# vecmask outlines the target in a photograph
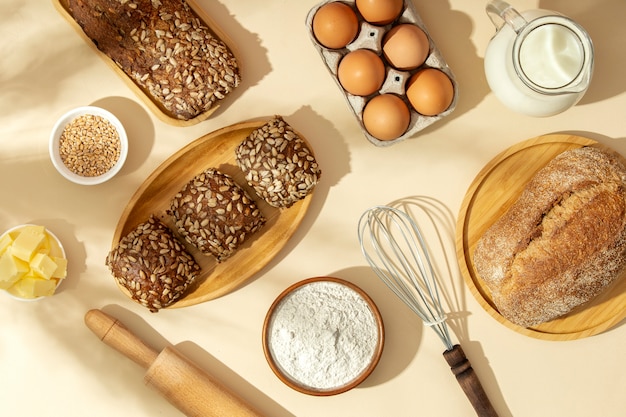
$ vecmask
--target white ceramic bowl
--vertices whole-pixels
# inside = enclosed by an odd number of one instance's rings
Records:
[[[50,253],[55,256],[65,258],[67,259],[65,250],[59,238],[47,228],[45,228],[45,232],[48,237],[51,244]],[[22,301],[35,301],[48,297],[46,296],[42,296],[34,298],[25,298],[16,292],[10,289],[3,290],[12,298]],[[0,240],[6,235],[16,232],[18,232],[22,229],[28,226],[36,226],[33,224],[23,224],[11,228],[0,235]],[[56,290],[64,280],[64,279],[51,278],[57,280]]]
[[[82,106],[69,111],[59,118],[52,130],[49,143],[49,151],[52,162],[59,173],[67,179],[75,183],[85,185],[93,185],[102,183],[114,177],[120,170],[124,164],[128,153],[128,141],[125,129],[119,119],[110,112],[104,109],[93,106]],[[86,114],[101,116],[110,122],[118,132],[120,141],[120,154],[116,163],[104,174],[97,176],[83,176],[75,173],[68,168],[62,161],[59,150],[59,145],[61,136],[67,124],[76,118]]]

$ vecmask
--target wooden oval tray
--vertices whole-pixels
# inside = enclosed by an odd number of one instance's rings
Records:
[[[476,243],[482,235],[517,199],[523,189],[536,172],[557,155],[566,150],[587,146],[605,147],[590,139],[571,135],[556,134],[536,137],[512,146],[497,156],[482,169],[470,186],[463,200],[456,228],[456,247],[459,264],[466,283],[475,297],[484,309],[499,322],[522,334],[544,340],[573,340],[598,334],[616,325],[626,317],[626,280],[623,276],[597,298],[559,318],[531,328],[525,328],[512,323],[500,315],[492,300],[489,290],[477,274],[472,260]]]
[[[193,286],[189,289],[186,295],[169,308],[176,308],[194,305],[222,296],[235,289],[251,278],[274,258],[294,234],[305,215],[312,199],[312,193],[287,209],[279,209],[268,205],[247,185],[242,171],[237,167],[235,157],[235,148],[254,130],[262,126],[267,121],[254,121],[241,123],[226,127],[208,134],[187,145],[164,162],[150,175],[134,194],[122,214],[114,233],[112,247],[116,246],[120,239],[153,214],[173,228],[173,222],[167,214],[172,197],[193,177],[207,168],[216,168],[232,177],[255,201],[266,218],[267,222],[260,230],[253,234],[235,254],[221,263],[217,263],[215,258],[204,255],[194,247],[185,243],[187,248],[201,267],[201,272]],[[117,285],[125,294],[130,297],[126,289]]]

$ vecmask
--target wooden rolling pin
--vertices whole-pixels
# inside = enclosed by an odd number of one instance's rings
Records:
[[[160,353],[154,350],[126,328],[121,322],[98,309],[94,309],[87,312],[84,319],[86,324],[103,342],[117,350],[147,370],[143,380],[147,385],[156,389],[173,405],[186,415],[192,417],[261,417],[259,413],[254,410],[240,398],[228,390],[214,378],[209,375],[173,348],[169,346],[163,349]]]

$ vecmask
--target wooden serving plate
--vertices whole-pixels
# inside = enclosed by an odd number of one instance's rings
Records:
[[[458,262],[465,280],[472,293],[484,309],[499,322],[522,334],[544,340],[572,340],[591,336],[607,330],[616,325],[626,317],[626,280],[623,275],[613,285],[592,301],[555,320],[530,328],[525,328],[512,323],[500,315],[492,300],[490,292],[477,273],[472,260],[476,243],[482,235],[517,199],[528,182],[536,172],[557,155],[567,150],[587,146],[605,147],[590,139],[572,135],[555,134],[536,137],[514,145],[497,156],[482,169],[470,186],[463,200],[456,228],[456,245]]]
[[[225,295],[238,287],[250,279],[276,256],[295,232],[306,214],[312,198],[312,193],[289,208],[285,209],[274,208],[263,201],[246,183],[243,172],[236,166],[235,149],[252,131],[262,126],[267,121],[254,121],[241,123],[226,127],[205,135],[184,147],[161,164],[145,181],[137,190],[127,205],[118,222],[112,242],[112,248],[118,244],[120,239],[153,214],[173,228],[173,220],[166,212],[169,208],[171,199],[193,177],[208,168],[216,168],[232,177],[243,188],[256,203],[268,221],[260,230],[250,236],[234,255],[218,264],[215,258],[203,254],[194,247],[181,240],[202,268],[196,281],[183,298],[169,307],[176,308],[194,305]],[[118,284],[119,288],[130,298],[128,291]]]
[[[206,120],[220,107],[221,101],[217,101],[210,109],[189,120],[182,120],[175,117],[157,101],[154,100],[146,90],[139,85],[130,77],[110,58],[98,49],[91,39],[86,35],[78,23],[74,20],[69,9],[69,0],[53,0],[53,4],[58,11],[76,31],[83,39],[103,60],[151,110],[160,120],[175,126],[191,126]],[[212,31],[214,35],[225,43],[235,56],[237,56],[236,50],[233,48],[234,44],[205,11],[199,6],[195,0],[187,0],[188,4],[204,24]]]

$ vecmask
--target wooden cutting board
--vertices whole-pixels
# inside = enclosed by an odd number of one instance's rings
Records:
[[[456,242],[457,256],[462,274],[470,290],[483,308],[500,323],[522,334],[540,339],[551,340],[572,340],[591,336],[607,330],[616,325],[626,317],[626,276],[622,276],[600,296],[583,306],[558,319],[530,328],[524,328],[512,323],[499,314],[488,289],[476,272],[472,259],[476,243],[482,235],[498,218],[502,216],[519,196],[526,185],[536,172],[557,155],[567,150],[587,146],[605,147],[590,139],[573,135],[554,134],[537,137],[514,145],[497,156],[482,169],[470,186],[462,203],[456,229]]]
[[[135,193],[127,205],[118,222],[111,246],[116,247],[120,239],[153,214],[173,228],[173,220],[166,213],[175,194],[193,177],[208,168],[216,168],[232,177],[238,185],[245,189],[267,219],[266,224],[258,231],[250,236],[234,255],[218,264],[214,257],[206,256],[194,247],[184,242],[186,247],[201,267],[201,271],[195,283],[184,297],[168,308],[177,308],[198,304],[224,295],[234,290],[250,279],[273,259],[287,243],[298,228],[306,213],[313,197],[313,193],[286,209],[279,209],[266,204],[247,184],[243,173],[236,165],[235,148],[254,130],[262,126],[267,121],[255,121],[236,124],[218,130],[201,137],[180,150],[165,161],[148,177]],[[126,289],[118,285],[125,294],[130,297]]]

